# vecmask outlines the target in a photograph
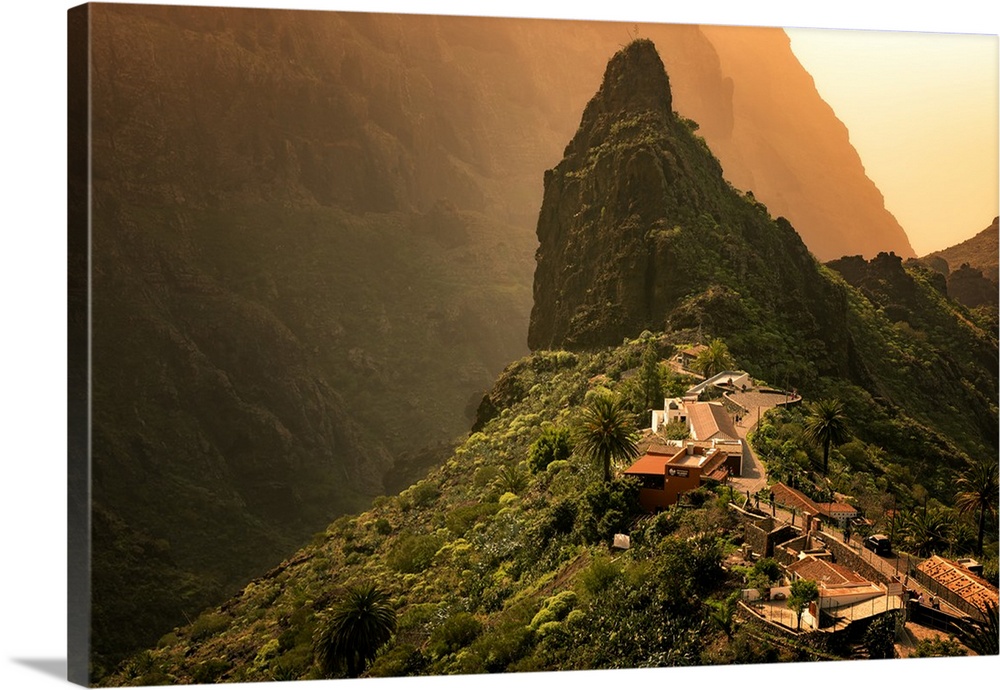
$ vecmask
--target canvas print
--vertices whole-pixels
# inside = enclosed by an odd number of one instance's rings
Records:
[[[95,3],[69,10],[70,679],[103,687],[891,659],[997,655],[998,414],[997,36],[889,35],[774,28]]]

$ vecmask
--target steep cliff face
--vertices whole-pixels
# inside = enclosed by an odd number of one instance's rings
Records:
[[[773,222],[759,202],[738,192],[722,178],[722,169],[690,122],[673,113],[669,81],[652,41],[644,40],[631,43],[611,59],[599,91],[586,107],[579,130],[566,149],[564,160],[546,174],[544,196],[537,228],[539,241],[529,346],[535,349],[613,344],[644,329],[661,330],[668,325],[697,327],[729,310],[735,318],[749,304],[811,320],[804,327],[818,335],[828,317],[811,305],[825,303],[822,284],[808,279],[816,273],[816,263],[787,221]],[[707,300],[716,305],[714,309],[692,309],[692,305]],[[838,337],[828,333],[823,338],[830,343]]]
[[[733,128],[728,132],[705,137],[725,168],[725,177],[739,189],[752,191],[758,199],[764,201],[773,215],[788,217],[814,255],[822,262],[855,253],[870,258],[881,252],[892,252],[906,259],[915,255],[904,230],[884,205],[882,194],[866,175],[862,162],[849,140],[849,132],[818,93],[813,80],[793,54],[788,36],[781,29],[705,26],[700,28],[715,49],[721,70],[732,83]]]
[[[610,60],[600,89],[586,107],[578,130],[560,163],[546,174],[545,192],[537,228],[539,241],[529,344],[534,349],[580,349],[617,344],[644,331],[688,330],[693,338],[723,337],[736,357],[753,375],[816,395],[830,389],[832,380],[858,387],[890,409],[905,408],[907,413],[972,449],[996,445],[996,335],[948,302],[934,273],[904,270],[900,256],[882,253],[869,263],[861,256],[834,264],[857,289],[850,287],[814,259],[786,219],[774,219],[754,196],[740,193],[723,179],[721,167],[689,122],[673,113],[670,85],[653,43],[644,39],[629,44]],[[959,418],[945,411],[943,400],[977,411]]]

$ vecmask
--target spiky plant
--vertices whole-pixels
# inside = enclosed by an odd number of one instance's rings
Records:
[[[374,659],[379,649],[390,640],[396,629],[396,613],[389,603],[388,595],[371,582],[349,587],[339,602],[329,609],[325,625],[320,625],[315,642],[315,652],[322,670],[329,676],[336,675],[344,665],[349,678],[357,678]]]

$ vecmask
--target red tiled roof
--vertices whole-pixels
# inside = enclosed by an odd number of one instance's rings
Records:
[[[721,404],[702,402],[687,405],[687,414],[692,436],[695,440],[703,441],[715,438],[726,438],[734,440],[740,439],[731,417]]]
[[[986,602],[990,602],[994,606],[998,606],[998,590],[983,579],[953,561],[936,556],[932,556],[917,566],[924,573],[977,608],[984,609]]]
[[[845,503],[820,503],[818,506],[822,514],[832,518],[833,513],[841,514],[845,514],[852,517],[857,515],[857,509],[850,505]]]
[[[807,512],[813,515],[820,515],[820,508],[816,503],[800,492],[779,482],[771,486],[770,490],[773,492],[775,502],[782,505],[795,508],[801,512]]]
[[[652,452],[648,452],[627,469],[625,471],[626,474],[646,474],[663,476],[665,473],[665,466],[676,454],[685,452],[681,449],[676,451],[670,455]]]
[[[807,579],[828,585],[844,585],[850,583],[864,583],[869,582],[857,573],[844,566],[816,558],[812,556],[807,557],[787,566],[787,570],[803,579]]]

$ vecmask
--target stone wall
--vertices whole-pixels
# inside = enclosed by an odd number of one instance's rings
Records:
[[[829,535],[824,535],[818,538],[833,555],[834,562],[851,569],[870,581],[885,584],[892,584],[892,580],[866,561],[851,548]]]
[[[775,548],[773,557],[780,563],[787,566],[798,560],[798,553],[807,548],[809,539],[805,534],[800,534],[790,539],[782,542],[778,542],[777,548]]]

